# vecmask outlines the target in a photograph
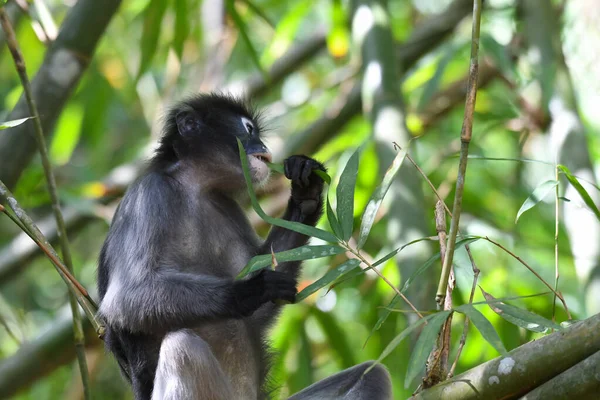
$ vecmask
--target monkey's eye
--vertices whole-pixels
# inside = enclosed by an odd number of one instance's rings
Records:
[[[242,117],[241,120],[244,127],[249,135],[252,135],[254,131],[254,126],[252,122],[246,118]]]

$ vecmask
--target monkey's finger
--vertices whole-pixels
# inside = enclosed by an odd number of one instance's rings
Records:
[[[288,158],[289,159],[285,159],[283,163],[284,169],[284,174],[287,179],[291,179],[290,163],[290,159]]]
[[[303,165],[302,167],[300,179],[305,187],[308,187],[310,183],[309,178],[315,168],[314,162],[310,162],[313,160],[307,160]]]

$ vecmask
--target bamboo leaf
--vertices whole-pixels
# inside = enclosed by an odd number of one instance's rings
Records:
[[[428,81],[423,90],[423,92],[418,104],[417,109],[419,111],[423,111],[426,105],[430,103],[431,99],[436,92],[438,92],[443,75],[448,65],[456,53],[459,47],[455,45],[447,46],[447,49],[441,57],[435,69],[435,72],[432,78]]]
[[[536,187],[532,193],[525,201],[520,208],[518,212],[515,221],[516,224],[522,214],[535,206],[544,199],[547,194],[554,188],[558,185],[558,182],[554,180],[547,180]]]
[[[328,242],[337,243],[338,239],[330,232],[314,227],[297,222],[287,221],[279,218],[275,218],[268,215],[261,208],[254,191],[252,181],[250,175],[247,155],[242,144],[238,138],[238,146],[243,172],[252,206],[255,211],[263,220],[272,225],[279,226],[303,234],[321,239]]]
[[[393,339],[390,342],[382,352],[378,359],[377,358],[377,363],[379,363],[384,359],[390,354],[391,354],[396,347],[407,337],[416,329],[432,318],[434,314],[425,317],[416,321],[405,329]]]
[[[349,259],[343,263],[327,272],[324,276],[311,284],[302,290],[296,297],[296,302],[299,302],[303,300],[320,289],[328,285],[335,280],[341,276],[350,272],[359,267],[360,261],[356,259]]]
[[[357,248],[362,248],[367,239],[375,219],[376,215],[385,196],[390,187],[393,180],[400,168],[406,155],[406,149],[401,149],[395,157],[392,163],[386,172],[380,185],[375,190],[366,206],[362,216],[362,220],[359,232],[359,236]]]
[[[561,326],[545,318],[538,315],[514,306],[498,301],[490,294],[486,292],[480,287],[480,289],[488,302],[490,302],[489,306],[494,312],[507,321],[522,328],[535,332],[544,333],[551,329],[562,330]]]
[[[248,29],[244,21],[237,11],[234,4],[234,0],[226,0],[226,8],[228,13],[231,17],[239,32],[240,36],[246,47],[249,53],[250,57],[252,61],[260,72],[265,80],[265,81],[269,82],[269,76],[265,69],[263,68],[258,54],[248,35]]]
[[[342,228],[343,240],[348,240],[352,236],[353,228],[354,204],[354,193],[358,171],[359,157],[358,149],[356,150],[349,159],[340,177],[339,183],[336,189],[337,199],[337,206],[336,211]]]
[[[479,331],[487,342],[495,348],[501,355],[505,355],[507,352],[500,338],[492,325],[479,310],[475,308],[470,304],[466,304],[455,308],[455,311],[458,311],[468,316],[471,321]]]
[[[407,374],[405,380],[405,388],[407,388],[411,383],[420,373],[424,367],[428,357],[436,342],[440,329],[448,317],[451,313],[451,311],[442,311],[429,316],[427,323],[424,327],[420,334],[410,358],[407,369]]]
[[[357,364],[354,355],[354,350],[350,345],[345,331],[334,317],[332,313],[327,313],[322,311],[317,308],[311,308],[311,312],[322,327],[325,334],[328,339],[328,344],[331,348],[340,358],[342,368],[349,368]]]
[[[336,245],[319,245],[315,246],[307,245],[285,251],[279,252],[274,255],[277,262],[299,261],[319,258],[331,256],[343,253],[345,249]],[[237,278],[241,278],[255,271],[268,266],[272,263],[273,254],[264,254],[253,257],[238,275]]]
[[[158,46],[159,37],[161,30],[162,21],[166,12],[167,2],[160,0],[150,0],[143,13],[143,26],[141,42],[141,61],[137,76],[138,80],[142,74],[146,72],[154,57]]]
[[[331,206],[329,199],[329,197],[327,197],[326,208],[328,221],[330,226],[332,230],[335,235],[336,236],[341,239],[343,236],[342,228]]]
[[[401,296],[395,295],[386,308],[382,312],[378,320],[374,326],[366,340],[367,342],[376,331],[379,330],[390,314],[402,301]],[[401,290],[401,294],[407,290],[414,280],[433,265],[436,261],[440,259],[440,252],[431,257],[426,262],[413,272],[409,278],[406,281]],[[405,247],[411,244],[416,243],[430,238],[422,238],[411,242],[398,249],[395,250],[373,264],[375,266],[380,264],[392,257]],[[472,243],[480,239],[479,237],[466,237],[456,242],[456,250],[464,246]]]
[[[571,184],[576,190],[582,198],[585,203],[594,213],[600,221],[600,211],[589,194],[576,177],[572,175],[568,168],[563,165],[558,165],[559,170],[563,173]]]
[[[1,122],[0,125],[0,130],[2,130],[18,126],[27,121],[28,120],[32,119],[34,117],[25,117],[27,118],[23,118],[9,121]]]
[[[188,0],[175,0],[173,5],[175,10],[175,21],[174,26],[175,30],[173,40],[173,49],[181,61],[183,51],[183,47],[186,39],[189,37],[191,29],[190,22],[190,12],[188,8]]]

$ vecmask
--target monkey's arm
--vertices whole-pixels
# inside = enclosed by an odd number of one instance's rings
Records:
[[[159,331],[167,331],[193,326],[204,321],[227,318],[239,318],[249,316],[265,302],[280,299],[293,300],[295,295],[295,283],[288,275],[268,270],[261,271],[246,280],[236,281],[205,275],[190,274],[168,269],[164,269],[157,273],[147,274],[142,278],[116,279],[110,283],[100,306],[99,314],[109,325],[135,332],[155,333]]]
[[[291,180],[291,196],[286,210],[282,218],[289,221],[300,222],[314,227],[322,214],[323,204],[322,194],[324,181],[313,171],[318,170],[325,171],[324,165],[306,156],[292,156],[284,161],[284,169],[286,177]],[[280,227],[273,227],[260,251],[262,255],[272,252],[280,252],[304,245],[308,242],[308,236]],[[300,262],[287,262],[280,265],[277,269],[292,275],[296,279],[299,272]]]

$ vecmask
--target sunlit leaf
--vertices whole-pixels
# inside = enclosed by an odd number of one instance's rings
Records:
[[[451,313],[451,311],[442,311],[427,317],[427,325],[424,326],[421,332],[409,359],[407,374],[405,380],[405,388],[409,387],[412,381],[420,374],[424,367],[428,357],[434,346],[437,340],[437,337],[443,324]]]
[[[306,287],[296,296],[296,301],[298,302],[303,300],[320,289],[328,285],[335,280],[341,276],[350,272],[359,267],[360,261],[356,259],[350,259],[327,272],[324,276]]]
[[[275,253],[275,258],[278,263],[293,261],[298,261],[321,258],[335,255],[343,253],[346,250],[341,247],[336,245],[317,245],[315,246],[307,245],[285,251]],[[237,278],[241,278],[248,274],[272,264],[272,254],[264,254],[253,257],[239,274]]]
[[[479,331],[485,340],[497,350],[500,354],[505,355],[507,352],[500,338],[492,325],[479,310],[475,309],[471,304],[466,304],[455,308],[455,310],[465,314]]]
[[[270,26],[275,29],[275,25],[271,19],[267,16],[265,12],[252,1],[248,0],[243,0],[243,2],[247,5],[250,10],[258,16]]]
[[[336,243],[338,240],[334,235],[327,231],[307,225],[297,222],[288,221],[278,218],[271,217],[264,212],[259,203],[255,193],[250,175],[247,155],[242,144],[238,138],[238,146],[243,172],[252,206],[256,213],[265,221],[270,224],[282,227],[299,233],[318,238],[328,242]]]
[[[489,307],[498,315],[510,323],[530,331],[544,333],[551,329],[560,330],[561,326],[545,318],[538,315],[514,306],[505,303],[499,302],[490,294],[486,292],[480,287],[480,289],[488,302]]]
[[[600,211],[589,194],[576,177],[572,175],[568,168],[563,165],[558,165],[559,170],[563,173],[571,184],[576,190],[582,198],[585,203],[594,213],[600,221]]]
[[[150,0],[143,13],[143,26],[141,42],[141,60],[137,76],[138,78],[147,71],[155,55],[158,45],[162,23],[166,10],[168,2],[161,0]]]
[[[406,155],[406,149],[401,149],[397,154],[385,174],[380,185],[374,191],[363,213],[360,229],[359,231],[358,248],[362,248],[368,237],[370,231],[375,220],[376,215],[384,198],[403,162]]]
[[[356,365],[356,361],[354,357],[354,350],[350,345],[347,339],[346,330],[342,328],[333,313],[327,313],[313,307],[311,308],[311,312],[320,324],[328,340],[329,347],[339,356],[341,363],[341,367],[345,369]]]
[[[23,118],[9,121],[1,122],[0,125],[0,130],[2,130],[18,126],[22,124],[26,121],[31,119],[34,117],[25,117],[27,118]]]
[[[337,216],[341,224],[343,235],[343,240],[348,240],[352,236],[353,226],[354,204],[354,193],[358,171],[359,157],[359,153],[357,149],[352,155],[348,161],[340,177],[339,183],[336,189],[337,199]]]
[[[516,217],[515,222],[516,223],[522,214],[526,211],[532,208],[544,199],[547,194],[554,188],[558,185],[558,182],[554,180],[548,180],[538,185],[529,197],[525,201],[520,208],[518,212]]]
[[[190,16],[191,14],[188,8],[188,0],[175,0],[173,3],[175,10],[175,21],[174,26],[175,30],[173,40],[173,48],[180,60],[182,57],[184,44],[190,35],[191,26],[190,23]]]
[[[244,21],[237,11],[233,0],[227,0],[226,3],[227,12],[231,17],[238,30],[239,34],[247,49],[249,54],[252,61],[263,76],[266,82],[269,80],[269,75],[263,67],[260,60],[257,52],[252,42],[249,37],[248,33],[248,29]]]
[[[343,57],[348,53],[350,42],[348,26],[346,19],[346,13],[343,8],[341,0],[333,0],[331,3],[331,28],[327,36],[327,46],[331,55],[338,58]]]
[[[427,83],[423,90],[423,93],[419,101],[417,108],[418,111],[421,111],[429,104],[432,97],[435,93],[439,91],[440,83],[447,66],[455,55],[459,47],[452,45],[447,47],[447,49],[442,56],[439,61],[436,67],[435,72],[433,76]]]
[[[305,16],[314,6],[313,0],[298,0],[300,1],[290,2],[291,7],[287,13],[281,18],[277,24],[275,32],[268,47],[263,54],[261,61],[266,65],[270,64],[281,56],[289,47],[292,42],[296,39],[298,31]]]
[[[84,115],[84,111],[83,107],[77,104],[70,104],[62,113],[58,122],[55,135],[52,139],[49,152],[52,162],[58,165],[64,165],[69,161],[79,141],[81,133],[81,128]]]

